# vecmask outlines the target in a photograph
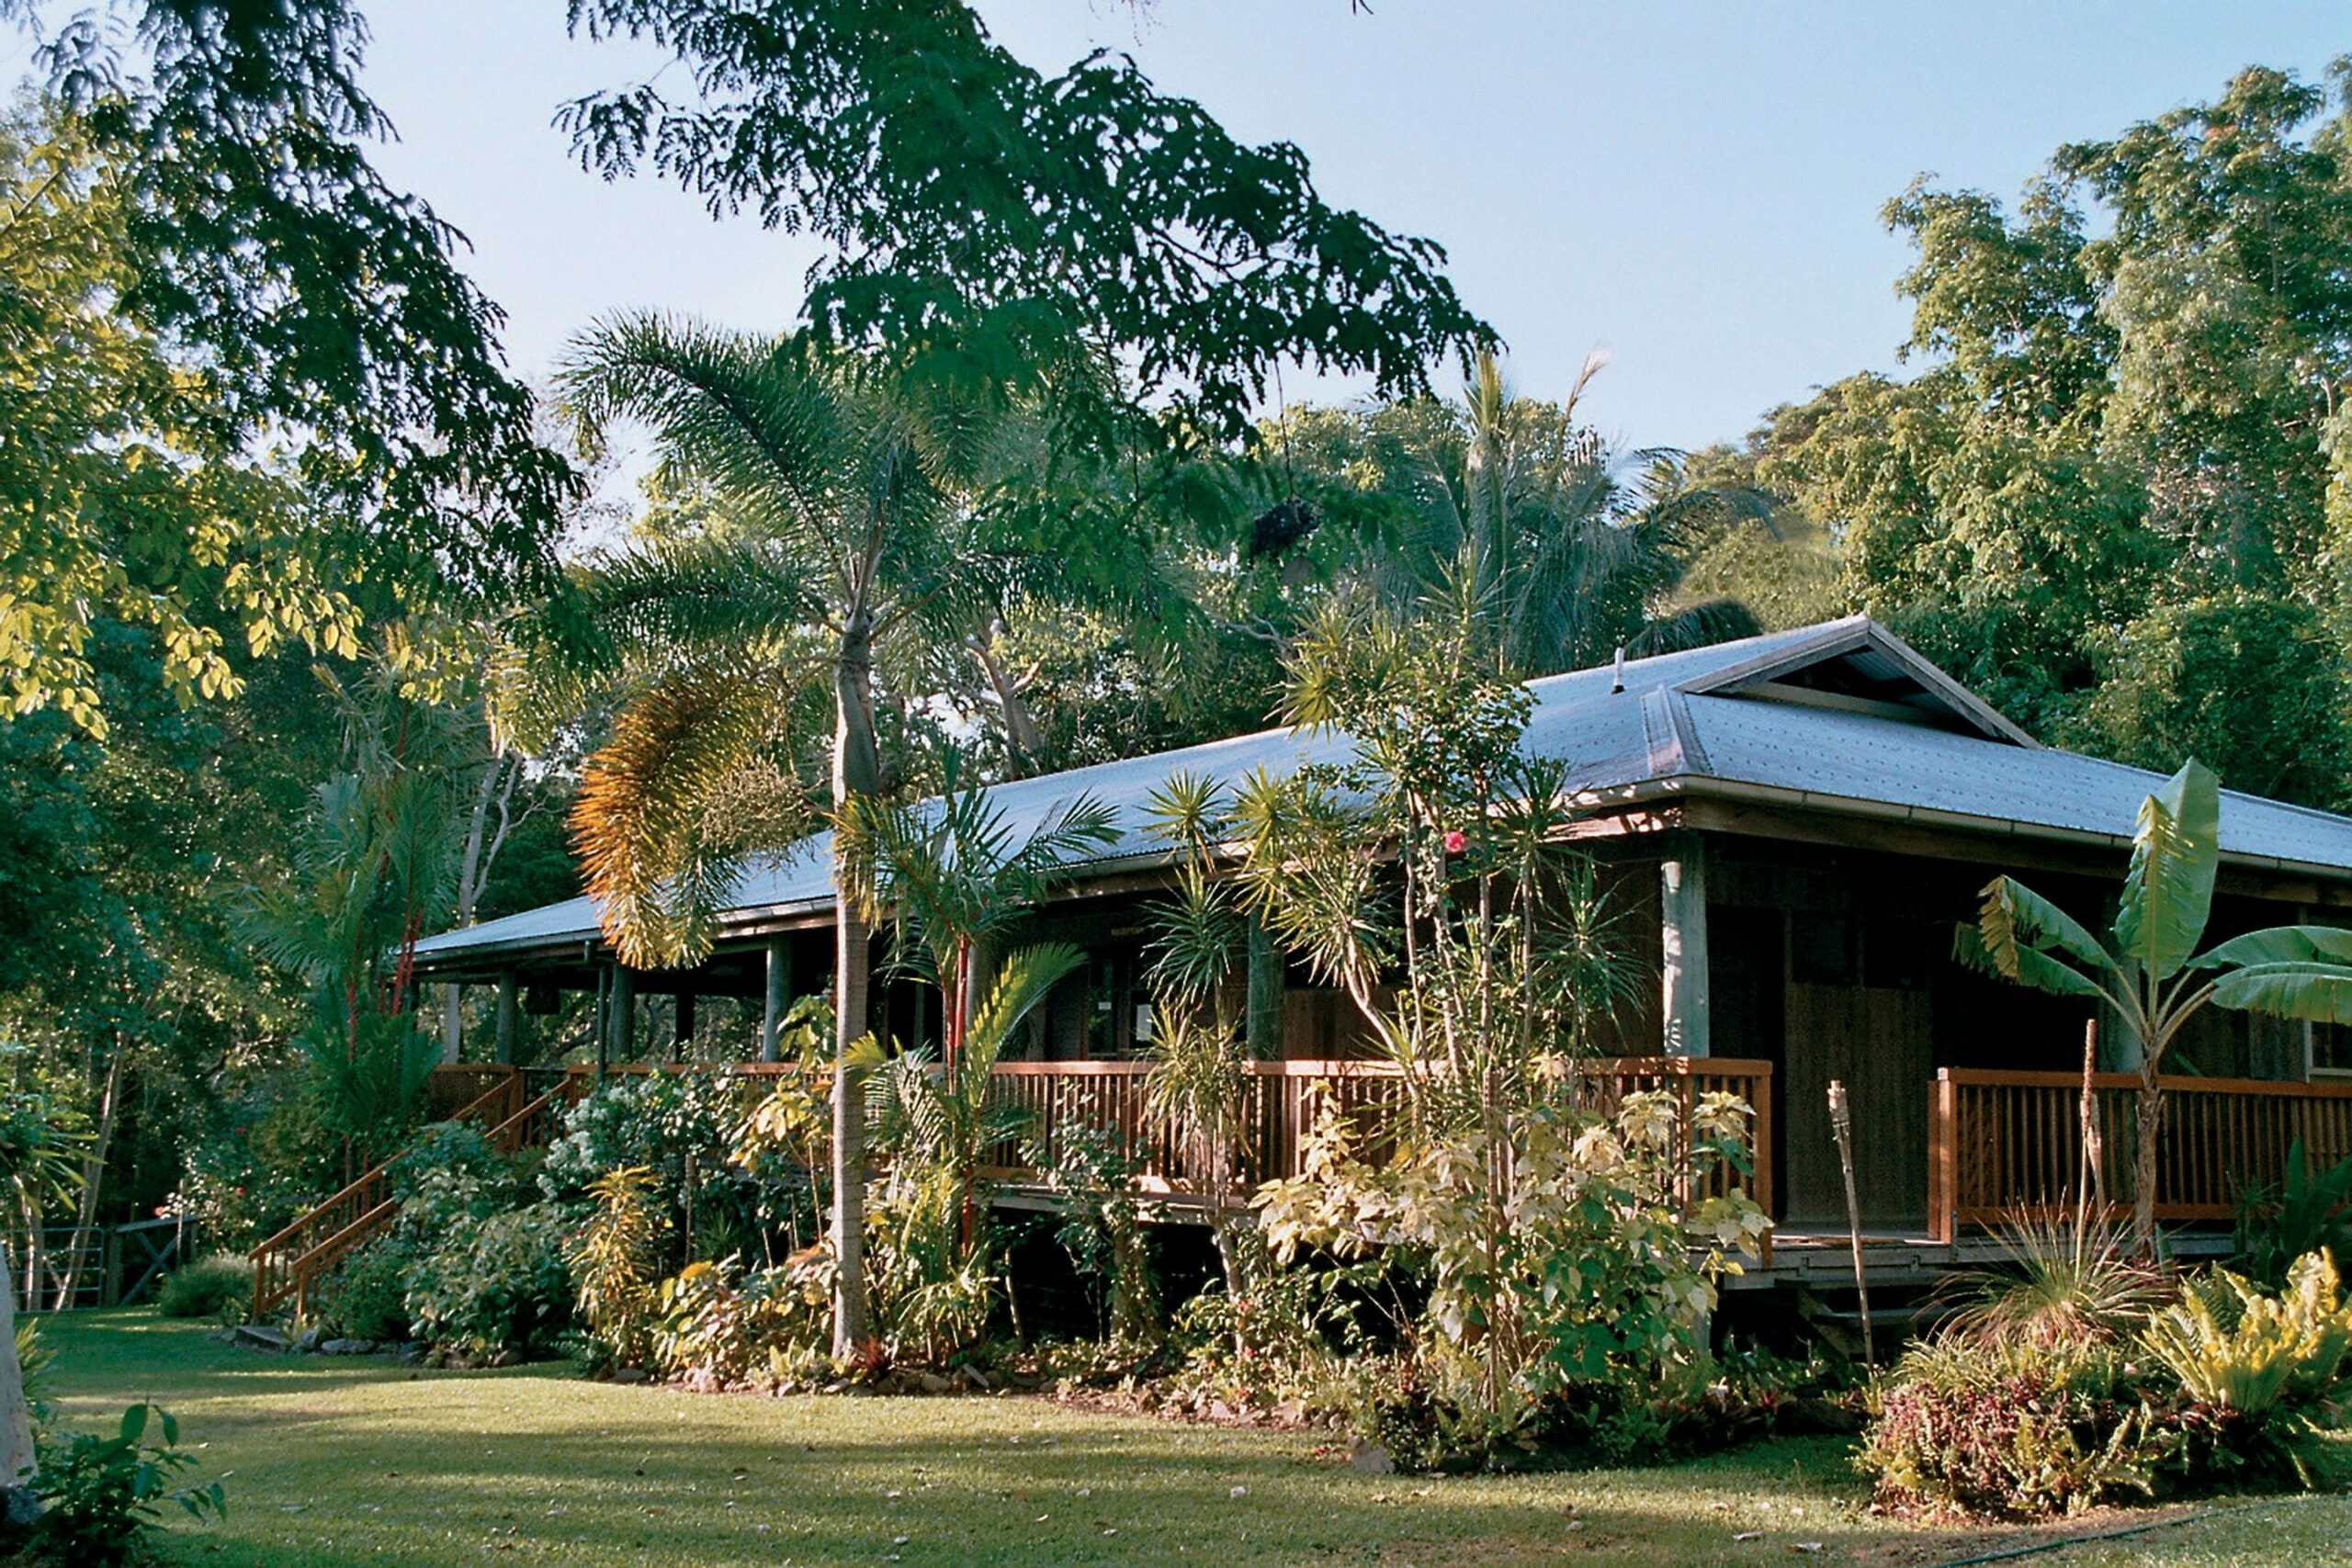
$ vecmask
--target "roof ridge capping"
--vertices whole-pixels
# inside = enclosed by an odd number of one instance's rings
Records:
[[[1894,665],[1939,705],[1988,739],[2032,750],[2045,749],[2041,742],[1865,613],[1804,629],[1804,634],[1734,663],[1701,672],[1675,684],[1678,694],[1731,696],[1762,683],[1775,681],[1832,659],[1867,650]]]

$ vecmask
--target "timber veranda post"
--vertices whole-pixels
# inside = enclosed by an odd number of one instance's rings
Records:
[[[783,1018],[788,1007],[792,982],[790,941],[786,935],[779,932],[770,936],[765,944],[764,999],[761,1039],[761,1060],[770,1064],[781,1060],[781,1029]]]
[[[1672,1056],[1705,1056],[1711,1055],[1706,857],[1704,840],[1695,831],[1679,832],[1660,865],[1661,1003],[1661,1042],[1664,1054]]]

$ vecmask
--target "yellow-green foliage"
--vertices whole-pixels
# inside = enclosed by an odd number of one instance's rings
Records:
[[[822,1364],[831,1280],[831,1258],[813,1252],[781,1267],[743,1273],[738,1258],[694,1262],[658,1288],[660,1319],[651,1335],[651,1362],[664,1375],[686,1374],[726,1386],[752,1383],[768,1388]]]
[[[651,1195],[657,1180],[650,1168],[639,1166],[615,1169],[589,1184],[587,1191],[594,1205],[590,1217],[565,1250],[578,1290],[578,1310],[598,1351],[617,1366],[641,1365],[649,1354],[657,1303],[654,1257],[662,1224]]]
[[[1745,1142],[1750,1110],[1733,1096],[1708,1094],[1696,1105],[1689,1146],[1680,1144],[1679,1110],[1668,1094],[1628,1094],[1613,1119],[1550,1103],[1506,1114],[1493,1143],[1475,1130],[1435,1139],[1385,1165],[1369,1162],[1353,1149],[1344,1120],[1328,1117],[1308,1143],[1306,1174],[1263,1187],[1258,1200],[1261,1223],[1279,1259],[1316,1247],[1349,1257],[1383,1245],[1428,1260],[1427,1372],[1434,1387],[1451,1391],[1466,1361],[1476,1362],[1489,1403],[1514,1382],[1534,1389],[1654,1367],[1699,1347],[1699,1326],[1716,1303],[1716,1279],[1739,1272],[1738,1254],[1754,1254],[1770,1220],[1741,1189],[1703,1200],[1685,1214],[1682,1199]]]
[[[2179,1302],[2154,1314],[2143,1335],[2148,1349],[2178,1378],[2186,1393],[2196,1402],[2252,1417],[2261,1417],[2283,1403],[2318,1400],[2335,1382],[2352,1346],[2352,1305],[2345,1303],[2335,1261],[2321,1250],[2305,1256],[2290,1269],[2285,1289],[2275,1298],[2235,1274],[2222,1269],[2184,1286]]]

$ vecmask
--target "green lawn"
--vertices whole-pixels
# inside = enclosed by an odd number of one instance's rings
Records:
[[[143,1393],[174,1412],[232,1499],[227,1524],[185,1529],[176,1559],[222,1568],[502,1562],[596,1565],[1053,1564],[1291,1563],[1440,1568],[1567,1562],[1741,1565],[1805,1560],[1798,1543],[1822,1542],[1826,1561],[1926,1564],[2024,1538],[1920,1530],[1863,1517],[1838,1442],[1792,1440],[1675,1470],[1424,1481],[1358,1474],[1301,1436],[1242,1432],[1082,1413],[1024,1398],[862,1399],[711,1397],[578,1382],[559,1367],[481,1372],[412,1372],[379,1363],[275,1357],[209,1342],[198,1328],[124,1312],[49,1320],[42,1332],[61,1353],[51,1390],[66,1421],[93,1427]],[[2297,1498],[2101,1548],[2080,1547],[2031,1562],[2257,1564],[2337,1560],[2352,1538],[2352,1501]]]

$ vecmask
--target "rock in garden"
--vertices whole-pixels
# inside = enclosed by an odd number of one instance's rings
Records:
[[[1383,1475],[1395,1474],[1396,1467],[1392,1457],[1384,1447],[1374,1444],[1363,1444],[1356,1447],[1350,1456],[1350,1465],[1362,1473]]]
[[[292,1349],[301,1353],[313,1353],[318,1351],[325,1337],[323,1330],[315,1326],[306,1330],[293,1340]]]
[[[918,1379],[918,1384],[924,1393],[933,1394],[944,1394],[952,1391],[955,1385],[950,1379],[936,1372],[927,1371],[921,1373]]]
[[[488,1365],[492,1368],[506,1368],[521,1364],[525,1359],[521,1350],[511,1345],[500,1349],[490,1360]]]
[[[650,1380],[650,1373],[643,1367],[623,1367],[616,1370],[612,1374],[612,1381],[616,1383],[627,1385],[640,1385],[648,1383]]]
[[[289,1344],[288,1337],[284,1332],[271,1325],[257,1324],[247,1324],[237,1328],[236,1335],[241,1341],[260,1348],[279,1351],[288,1350]]]

